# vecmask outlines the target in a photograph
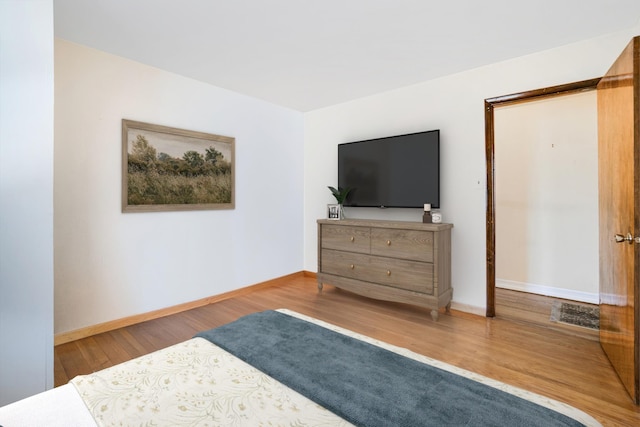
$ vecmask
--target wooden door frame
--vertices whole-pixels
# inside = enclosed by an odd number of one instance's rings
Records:
[[[487,197],[486,216],[486,317],[495,317],[495,282],[496,278],[495,251],[495,160],[495,134],[494,109],[498,107],[548,98],[595,90],[600,78],[599,78],[512,94],[485,99],[484,103],[485,125],[486,184]]]

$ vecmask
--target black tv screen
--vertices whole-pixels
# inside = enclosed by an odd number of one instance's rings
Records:
[[[351,189],[343,205],[352,207],[366,207],[421,208],[428,203],[434,208],[440,208],[439,173],[439,130],[422,132],[342,144],[338,144],[338,186]]]

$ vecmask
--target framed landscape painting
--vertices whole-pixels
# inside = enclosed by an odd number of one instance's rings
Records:
[[[234,209],[235,205],[235,172],[234,168],[235,138],[169,127],[122,119],[122,212],[176,211],[189,210]]]

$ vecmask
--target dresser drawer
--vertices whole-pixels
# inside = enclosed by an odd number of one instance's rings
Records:
[[[433,264],[375,256],[331,250],[322,250],[320,272],[370,282],[401,289],[418,292],[429,295],[433,295]]]
[[[430,295],[433,295],[433,264],[375,256],[371,256],[370,259],[369,269],[364,276],[364,280],[396,288],[408,290]]]
[[[376,229],[371,229],[371,254],[375,255],[426,262],[433,262],[434,258],[433,246],[434,238],[434,233],[430,231],[414,230],[403,230],[378,228]]]
[[[370,228],[366,227],[358,227],[334,225],[324,225],[321,230],[321,242],[322,248],[362,253],[370,253]]]
[[[320,270],[323,273],[332,274],[355,279],[364,280],[370,267],[371,257],[367,255],[333,250],[323,249],[322,252]]]

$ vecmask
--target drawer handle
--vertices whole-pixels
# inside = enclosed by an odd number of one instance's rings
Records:
[[[354,269],[355,265],[354,267],[354,264],[350,264],[350,268],[353,269]]]
[[[389,240],[388,239],[386,243],[389,247],[391,245],[391,241]]]
[[[354,242],[355,238],[354,236],[351,236],[350,239],[351,242]]]
[[[389,270],[387,270],[386,274],[387,272],[387,276],[390,276],[391,275],[391,271]]]

